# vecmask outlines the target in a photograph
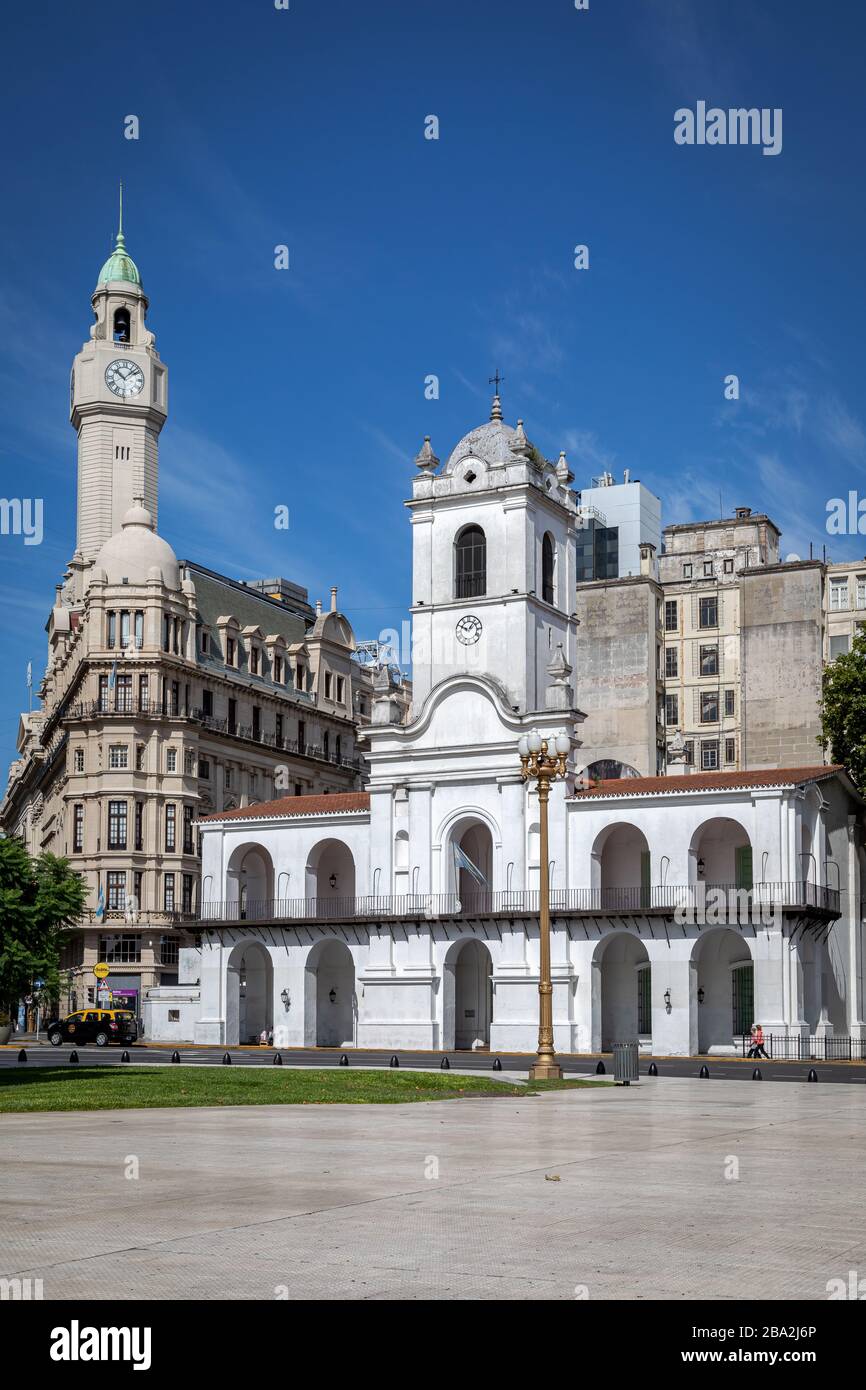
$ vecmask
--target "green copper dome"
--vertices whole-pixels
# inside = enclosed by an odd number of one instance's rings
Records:
[[[132,259],[126,251],[124,235],[120,230],[117,235],[115,248],[99,273],[97,284],[101,284],[114,281],[125,282],[141,287],[141,277],[137,267]]]

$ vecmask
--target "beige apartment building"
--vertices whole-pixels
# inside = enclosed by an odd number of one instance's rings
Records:
[[[369,722],[374,676],[355,661],[355,637],[332,588],[329,606],[310,606],[306,590],[281,578],[244,584],[177,556],[156,528],[159,435],[167,415],[168,376],[145,322],[148,302],[121,233],[93,293],[94,326],[72,369],[70,417],[79,440],[76,547],[49,612],[47,666],[38,687],[38,708],[21,715],[17,747],[0,813],[2,831],[22,836],[30,852],[66,855],[88,884],[88,915],[64,954],[65,1007],[80,1007],[95,998],[94,963],[108,963],[107,991],[140,1012],[144,990],[177,980],[178,954],[191,929],[201,888],[197,821],[202,814],[250,805],[278,795],[341,792],[359,787],[363,764],[356,747],[356,724]]]
[[[651,775],[669,764],[671,744],[676,747],[676,763],[687,771],[730,771],[810,764],[823,758],[817,741],[822,668],[826,658],[824,566],[820,560],[780,560],[780,532],[769,517],[742,507],[729,518],[666,526],[662,554],[654,558],[651,546],[642,545],[641,578],[578,585],[577,603],[587,667],[577,669],[577,702],[589,715],[582,729],[587,775]],[[646,593],[646,601],[637,606],[631,596],[637,584]],[[859,591],[851,581],[852,601]]]
[[[850,651],[854,637],[866,627],[866,558],[859,563],[845,562],[828,563],[826,567],[825,640],[824,655],[825,661],[831,661],[840,655]]]

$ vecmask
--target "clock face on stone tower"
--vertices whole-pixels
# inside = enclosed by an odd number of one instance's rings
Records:
[[[116,359],[108,365],[105,374],[105,381],[111,391],[116,395],[123,398],[131,397],[140,393],[144,384],[144,378],[142,370],[134,361],[126,359]]]
[[[482,623],[476,615],[466,615],[459,620],[456,626],[456,634],[458,641],[465,645],[472,645],[479,641],[482,631]]]

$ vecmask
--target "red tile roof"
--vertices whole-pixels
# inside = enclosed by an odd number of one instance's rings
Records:
[[[732,789],[797,785],[807,781],[817,781],[839,773],[847,773],[842,765],[814,765],[803,767],[755,771],[698,773],[670,776],[627,778],[604,780],[592,787],[575,793],[574,800],[600,797],[644,795],[654,793],[693,792]]]
[[[288,796],[271,801],[211,814],[200,818],[202,824],[231,819],[279,819],[287,817],[314,815],[334,815],[347,812],[364,812],[369,810],[370,797],[368,792],[342,792],[324,795]]]

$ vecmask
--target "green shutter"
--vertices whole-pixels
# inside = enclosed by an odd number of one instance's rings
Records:
[[[741,889],[751,889],[753,884],[752,849],[749,845],[736,848],[736,888]]]
[[[651,856],[649,851],[641,851],[640,871],[641,875],[641,907],[645,909],[651,907]]]

